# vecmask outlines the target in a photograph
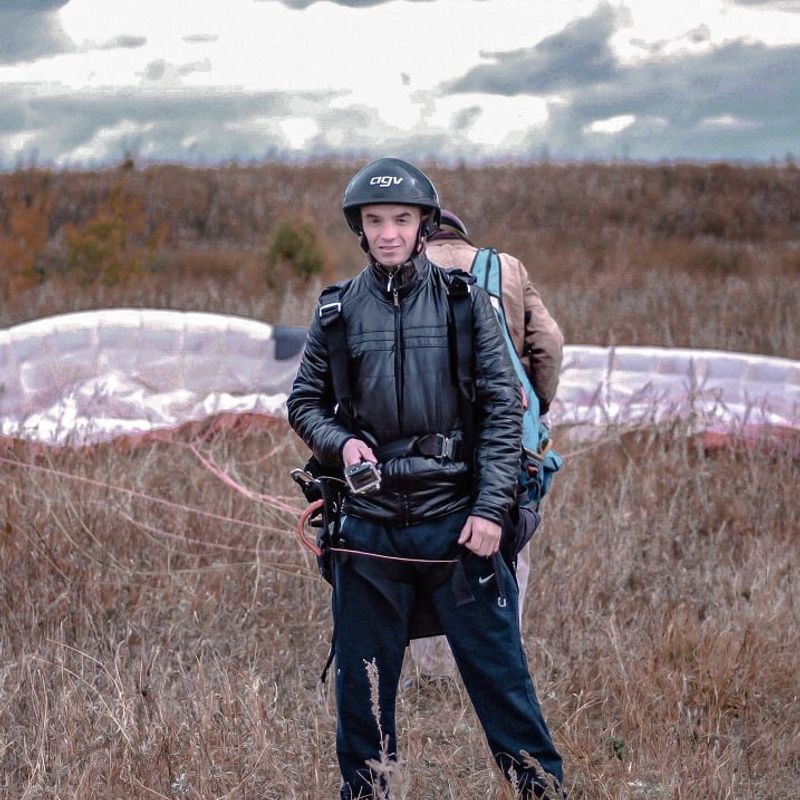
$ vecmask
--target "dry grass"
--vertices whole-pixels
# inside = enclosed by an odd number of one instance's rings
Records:
[[[317,684],[330,636],[327,588],[292,536],[293,515],[236,495],[203,469],[184,441],[57,453],[12,443],[0,450],[0,772],[1,798],[154,798],[319,799],[337,794],[332,693]],[[548,500],[543,533],[537,542],[523,626],[530,663],[548,721],[564,755],[571,796],[591,800],[765,800],[800,797],[797,457],[790,450],[731,448],[708,453],[678,426],[619,435],[592,449],[560,442],[569,459]],[[570,342],[671,345],[741,350],[800,358],[798,169],[788,168],[539,166],[531,170],[433,170],[446,198],[465,197],[464,216],[484,220],[478,233],[525,259]],[[335,208],[349,166],[286,168],[273,166],[212,171],[165,168],[125,173],[123,179],[144,192],[150,229],[168,217],[171,244],[160,265],[126,285],[77,287],[57,270],[59,230],[92,218],[92,206],[117,179],[115,173],[23,176],[32,198],[46,191],[52,237],[43,257],[48,279],[0,308],[0,325],[67,310],[124,305],[200,309],[305,325],[314,301],[314,288],[276,293],[261,291],[259,268],[270,229],[292,203],[320,221],[321,235],[345,275],[361,259]],[[483,735],[459,682],[404,689],[397,710],[403,761],[395,777],[397,798],[509,798],[490,765]],[[287,471],[304,461],[304,450],[281,421],[260,428],[218,432],[195,428],[186,436],[248,486],[300,503]]]
[[[797,589],[796,460],[785,454],[730,449],[708,457],[694,440],[676,430],[633,435],[600,452],[574,459],[548,510],[549,523],[534,586],[541,599],[559,610],[537,616],[532,602],[527,615],[535,629],[534,672],[549,676],[550,690],[559,700],[568,757],[580,763],[575,778],[588,797],[624,797],[649,796],[679,798],[793,797],[799,792],[800,720],[797,710],[798,631],[796,607]]]
[[[445,203],[464,216],[477,242],[498,246],[522,259],[573,343],[626,343],[720,347],[800,358],[796,327],[784,323],[800,314],[800,172],[796,166],[744,167],[725,165],[549,165],[449,168],[427,165]],[[340,213],[342,190],[357,165],[327,163],[298,166],[275,164],[197,170],[167,165],[89,173],[26,171],[0,176],[0,326],[62,311],[121,305],[164,307],[244,314],[287,324],[306,325],[318,280],[309,286],[274,275],[268,254],[282,222],[297,218],[313,220],[317,242],[325,257],[325,278],[355,274],[364,260]],[[127,238],[118,244],[117,258],[145,272],[115,286],[86,285],[77,293],[70,275],[65,231],[82,230],[85,245],[98,244],[91,224],[118,192],[128,198]],[[159,245],[147,260],[131,258],[155,238]]]
[[[292,515],[246,500],[215,480],[182,443],[157,443],[131,450],[106,445],[87,452],[35,452],[18,444],[4,451],[0,473],[5,491],[0,548],[2,586],[0,710],[2,798],[315,798],[335,796],[338,781],[333,748],[335,721],[331,693],[316,682],[329,645],[328,591],[291,535]],[[731,449],[708,455],[679,429],[633,433],[571,457],[549,500],[544,532],[538,541],[524,621],[527,651],[547,717],[564,754],[574,798],[791,798],[800,794],[800,722],[797,711],[797,464],[788,453]],[[402,798],[473,798],[502,797],[476,718],[459,683],[408,689],[400,694],[399,724],[403,761],[397,780]],[[194,436],[196,444],[251,488],[297,499],[285,476],[304,454],[282,422],[257,431]],[[218,515],[212,518],[107,487],[125,488]]]

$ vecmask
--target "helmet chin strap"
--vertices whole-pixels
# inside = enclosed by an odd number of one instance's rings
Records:
[[[423,235],[423,229],[426,225],[426,218],[422,218],[418,229],[416,239],[414,251],[415,254],[419,254],[424,251],[426,239]]]

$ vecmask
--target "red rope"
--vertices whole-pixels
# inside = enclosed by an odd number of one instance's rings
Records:
[[[433,564],[447,564],[456,563],[458,559],[426,559],[395,556],[337,547],[329,547],[329,551],[386,560],[410,563]],[[308,519],[322,507],[324,503],[323,499],[318,499],[309,505],[300,515],[296,531],[302,545],[317,557],[321,557],[323,553],[322,549],[314,542],[308,538],[305,532],[305,525]]]
[[[380,559],[404,562],[427,564],[449,564],[458,562],[458,558],[448,559],[427,559],[393,556],[385,554],[374,553],[343,548],[334,547],[330,547],[331,551]]]
[[[323,506],[323,499],[318,499],[309,505],[300,515],[296,531],[302,545],[317,557],[321,557],[323,553],[316,543],[309,539],[305,533],[305,524],[308,518],[310,517]]]
[[[94,479],[66,472],[50,467],[46,467],[0,456],[0,463],[23,469],[49,474],[58,477],[117,492],[202,516],[255,529],[276,532],[282,532],[278,528],[218,514],[187,505],[167,500],[159,497]],[[291,511],[298,511],[295,507]]]

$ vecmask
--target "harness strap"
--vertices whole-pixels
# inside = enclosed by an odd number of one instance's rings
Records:
[[[321,325],[326,334],[326,343],[335,399],[348,421],[353,421],[354,403],[350,376],[345,327],[342,315],[341,285],[335,284],[325,288],[320,295],[318,310]]]
[[[473,351],[472,310],[469,281],[456,273],[451,273],[451,279],[448,285],[448,298],[450,306],[452,323],[450,334],[451,346],[453,353],[454,370],[459,391],[459,401],[464,433],[462,444],[464,454],[473,453],[475,434],[474,404],[476,395],[473,373]]]
[[[326,682],[327,676],[334,659],[336,650],[337,628],[337,623],[336,614],[332,613],[332,626],[330,643],[327,657],[320,675],[320,683],[323,684]],[[336,572],[335,567],[332,565],[331,577],[332,599],[335,603],[335,598],[338,587],[337,588]]]
[[[379,462],[384,463],[390,459],[415,455],[420,455],[454,461],[463,460],[464,452],[462,435],[449,436],[439,433],[408,437],[383,444],[373,450]]]
[[[457,607],[461,607],[475,600],[471,590],[467,579],[464,565],[465,561],[468,556],[466,549],[462,548],[458,561],[454,569],[452,580],[452,585]]]
[[[470,284],[458,274],[453,274],[448,287],[448,293],[454,326],[453,343],[455,351],[455,370],[459,389],[469,402],[475,402],[475,393],[472,365],[473,357],[472,326],[472,312],[470,298]]]
[[[523,455],[519,481],[526,495],[524,502],[538,505],[545,493],[553,473],[559,470],[564,460],[553,448],[549,436],[549,429],[541,420],[542,406],[513,342],[503,305],[502,265],[497,251],[491,248],[483,248],[476,252],[470,271],[490,295],[510,359],[526,401],[522,421],[523,429],[522,433]]]
[[[334,599],[338,590],[336,576],[336,570],[330,550],[331,542],[338,541],[341,527],[341,506],[343,495],[340,482],[331,480],[320,479],[318,482],[322,493],[322,527],[318,538],[317,547],[321,554],[317,560],[323,577],[327,576],[332,588],[332,592]],[[337,617],[333,613],[333,622],[331,634],[331,642],[327,658],[320,677],[320,682],[324,683],[335,655],[337,635]]]

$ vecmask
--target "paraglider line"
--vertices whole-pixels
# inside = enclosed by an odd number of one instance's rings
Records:
[[[150,495],[130,489],[61,471],[54,468],[25,463],[0,456],[0,462],[11,466],[54,475],[59,477],[118,492],[166,506],[224,522],[237,524],[258,530],[276,532],[275,528],[261,524],[217,514],[190,506]],[[296,513],[298,509],[292,509]]]

